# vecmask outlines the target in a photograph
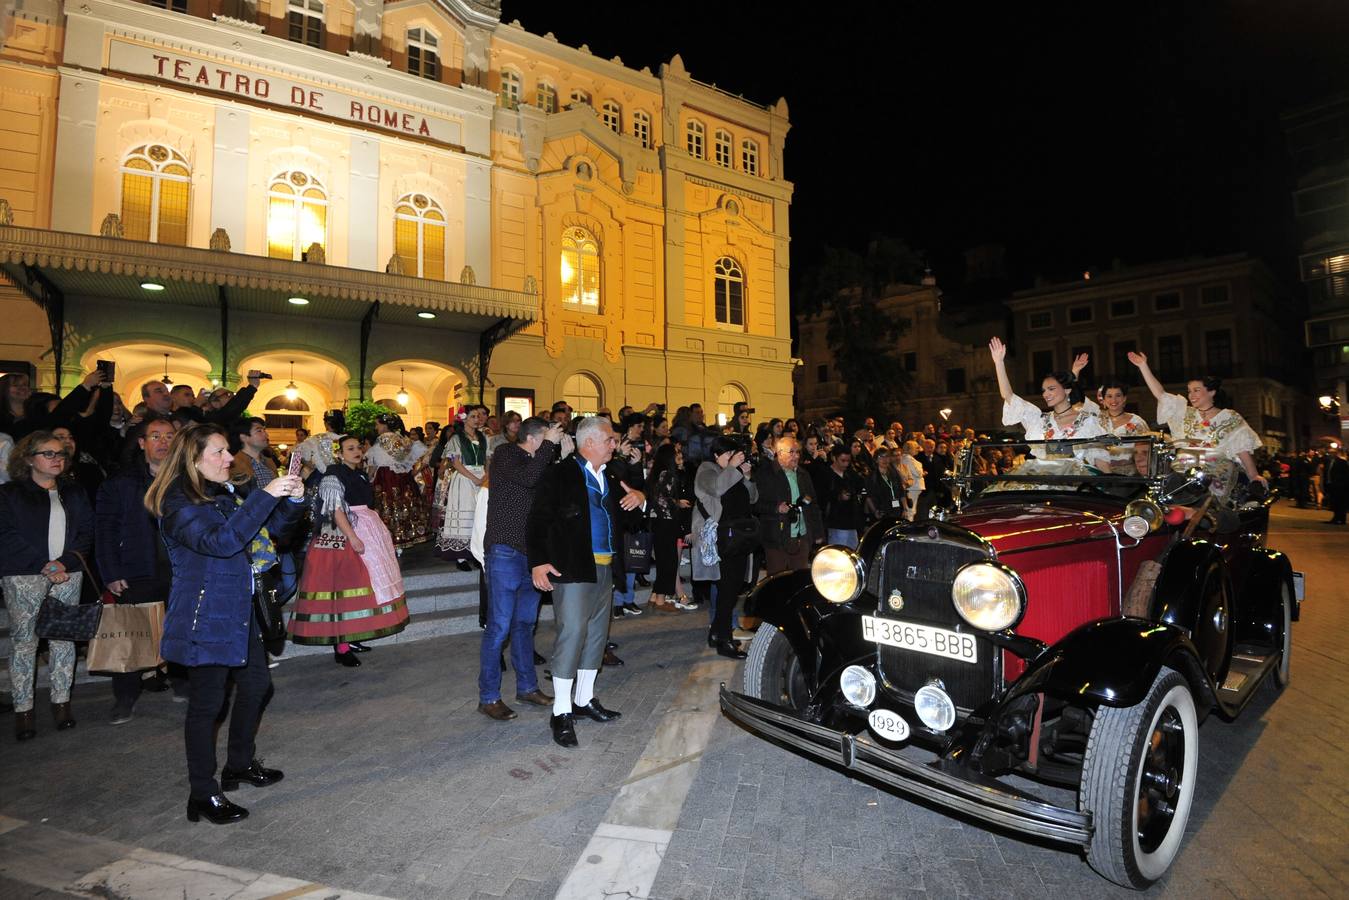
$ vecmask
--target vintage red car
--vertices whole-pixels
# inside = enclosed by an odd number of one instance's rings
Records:
[[[910,523],[888,518],[871,526],[856,551],[832,545],[815,554],[811,569],[761,581],[749,598],[754,614],[766,620],[751,643],[739,692],[722,687],[721,704],[726,715],[762,736],[990,825],[1080,847],[1093,868],[1115,883],[1141,889],[1165,874],[1180,849],[1198,778],[1198,724],[1211,711],[1228,720],[1238,715],[1266,681],[1281,689],[1289,679],[1292,622],[1297,621],[1303,584],[1283,554],[1265,547],[1271,498],[1251,499],[1242,488],[1214,505],[1200,470],[1179,474],[1165,443],[1149,437],[1130,448],[1112,438],[1038,445],[1032,463],[1008,476],[974,476],[967,459],[953,484],[957,507],[940,520]],[[1103,451],[1137,458],[1141,474],[1112,475],[1090,464]]]

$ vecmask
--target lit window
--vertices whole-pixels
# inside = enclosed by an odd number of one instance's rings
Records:
[[[717,323],[738,326],[744,326],[744,280],[741,268],[735,260],[729,257],[722,257],[716,261],[714,269],[714,289],[715,315]]]
[[[407,31],[407,61],[409,73],[432,80],[440,80],[440,65],[438,55],[438,37],[428,29],[414,28]]]
[[[588,374],[578,373],[568,377],[563,386],[563,398],[572,408],[574,414],[578,416],[590,416],[596,414],[602,404],[602,393],[600,385],[597,380]]]
[[[714,159],[718,166],[730,168],[732,164],[732,136],[727,132],[718,128],[714,134]]]
[[[408,194],[398,201],[395,211],[395,251],[400,260],[402,273],[434,280],[445,280],[445,266],[446,217],[439,204],[424,194]]]
[[[326,223],[328,203],[325,190],[318,180],[302,171],[281,172],[269,186],[267,230],[269,257],[299,260],[314,242],[326,249]]]
[[[190,172],[185,158],[170,148],[156,144],[136,148],[130,152],[121,167],[122,192],[121,215],[125,235],[128,239],[186,246],[190,180]]]
[[[649,114],[641,110],[634,112],[632,119],[633,123],[633,133],[643,148],[651,149],[651,119]]]
[[[288,0],[289,40],[321,49],[324,26],[324,5],[322,0]]]
[[[598,244],[593,234],[584,228],[572,227],[563,233],[560,267],[563,302],[594,310],[599,309],[599,255]]]
[[[588,92],[577,89],[571,91],[569,108],[573,108],[579,106],[588,106],[592,105],[591,96]]]
[[[520,74],[514,70],[504,69],[501,72],[500,103],[503,108],[510,109],[518,108],[522,95],[522,83]]]
[[[705,128],[702,123],[696,120],[690,120],[686,127],[686,149],[690,156],[699,159],[705,159],[704,150]]]
[[[622,119],[621,108],[615,101],[605,101],[602,106],[602,120],[604,125],[615,133],[621,133],[621,121]]]
[[[545,113],[551,114],[558,112],[558,95],[555,87],[545,82],[539,81],[536,88],[536,106]]]
[[[149,0],[150,5],[163,9],[183,13],[187,13],[187,0]]]
[[[750,140],[743,140],[741,144],[741,167],[744,172],[751,175],[757,175],[759,170],[758,166],[759,152],[759,148],[757,142]]]

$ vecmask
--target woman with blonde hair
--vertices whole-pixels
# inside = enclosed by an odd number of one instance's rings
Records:
[[[145,507],[160,520],[160,530],[173,572],[161,647],[164,659],[187,666],[190,694],[184,727],[190,789],[186,815],[193,823],[203,817],[217,825],[245,819],[249,811],[231,802],[222,791],[234,791],[242,781],[262,788],[283,779],[281,771],[264,768],[255,756],[254,737],[271,682],[255,598],[262,574],[278,562],[275,541],[300,518],[305,487],[297,475],[283,475],[257,491],[231,481],[228,442],[224,428],[213,424],[190,424],[177,434],[145,497]],[[217,782],[216,719],[225,705],[227,682],[236,685],[229,726],[228,755]]]

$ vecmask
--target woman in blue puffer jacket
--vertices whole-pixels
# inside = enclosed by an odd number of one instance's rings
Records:
[[[263,768],[254,755],[254,736],[271,683],[265,650],[252,599],[257,577],[277,562],[275,543],[302,512],[303,484],[297,476],[284,476],[248,494],[230,481],[231,456],[225,430],[217,425],[193,424],[178,433],[144,500],[147,509],[161,520],[160,529],[172,567],[172,586],[166,611],[161,649],[165,659],[188,667],[190,695],[185,727],[186,751],[191,792],[186,811],[190,822],[205,817],[216,825],[241,820],[249,813],[221,793],[236,789],[242,780],[261,788],[282,779],[281,771]],[[215,720],[224,705],[227,681],[236,683],[226,764],[216,781]],[[294,502],[277,503],[284,496]]]

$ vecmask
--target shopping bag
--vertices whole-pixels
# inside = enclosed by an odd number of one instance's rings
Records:
[[[652,535],[650,531],[637,532],[624,532],[624,557],[625,571],[629,574],[636,574],[645,575],[650,571],[652,564]]]
[[[165,610],[164,602],[104,605],[97,632],[89,644],[87,655],[88,668],[90,672],[127,673],[156,668],[161,664],[160,648]]]

